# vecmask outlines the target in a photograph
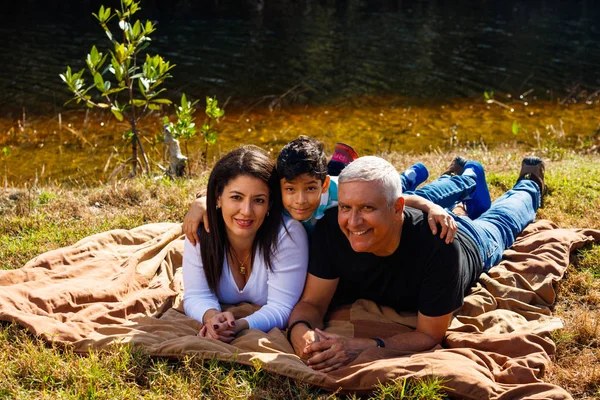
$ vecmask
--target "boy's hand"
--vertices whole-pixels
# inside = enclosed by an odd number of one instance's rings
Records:
[[[434,235],[438,233],[438,223],[440,227],[440,236],[443,240],[444,237],[447,244],[452,243],[456,235],[458,228],[454,219],[448,212],[441,207],[436,205],[435,207],[431,207],[428,216],[428,223]]]
[[[200,223],[203,222],[205,231],[209,234],[208,218],[207,214],[206,197],[204,196],[195,200],[191,205],[185,217],[182,225],[183,231],[188,240],[195,246],[198,241],[199,243],[199,238],[197,233]]]

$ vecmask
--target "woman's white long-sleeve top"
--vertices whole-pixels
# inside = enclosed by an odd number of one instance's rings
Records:
[[[307,234],[300,222],[286,216],[279,230],[277,251],[272,258],[272,270],[268,269],[260,252],[255,252],[253,266],[250,277],[243,289],[239,290],[233,277],[226,257],[224,261],[223,270],[219,284],[218,296],[210,290],[206,279],[200,254],[200,245],[193,246],[186,238],[184,247],[183,266],[184,296],[184,310],[187,315],[201,322],[206,311],[210,309],[221,310],[220,304],[236,304],[242,302],[247,302],[259,305],[262,307],[251,315],[245,318],[249,324],[249,328],[261,330],[266,332],[275,327],[282,329],[287,325],[288,319],[303,290],[307,272],[308,258],[308,241]]]

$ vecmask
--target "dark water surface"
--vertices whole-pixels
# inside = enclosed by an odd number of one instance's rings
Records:
[[[159,23],[149,52],[158,53],[177,65],[169,85],[173,99],[183,90],[194,99],[214,94],[223,99],[231,97],[232,104],[250,104],[261,96],[282,94],[300,84],[289,98],[297,103],[319,104],[359,95],[405,96],[431,103],[481,95],[485,91],[521,93],[533,88],[537,96],[549,98],[562,95],[575,84],[592,91],[600,87],[600,6],[593,1],[301,1],[248,0],[244,1],[194,1],[142,0],[142,11],[135,16]],[[69,64],[75,69],[83,68],[85,56],[93,44],[105,51],[109,43],[92,14],[103,4],[115,6],[117,1],[84,0],[4,1],[0,13],[0,117],[18,116],[25,106],[30,112],[57,114],[69,96],[58,76]]]
[[[277,153],[283,144],[303,133],[323,140],[329,152],[337,141],[349,142],[362,154],[377,154],[393,151],[412,152],[449,151],[466,146],[495,146],[509,142],[537,149],[574,148],[584,150],[600,143],[600,6],[592,1],[318,1],[142,0],[143,10],[135,16],[158,23],[150,50],[177,64],[168,85],[170,99],[177,100],[183,91],[193,100],[216,94],[221,103],[227,103],[226,114],[219,125],[218,143],[210,149],[211,161],[241,143],[253,143]],[[116,6],[116,0],[10,0],[0,6],[0,179],[18,187],[36,181],[106,182],[117,166],[131,155],[121,136],[130,128],[105,112],[87,113],[85,108],[63,105],[70,96],[58,75],[70,64],[75,71],[84,67],[84,58],[94,43],[105,53],[109,43],[92,14],[102,4]],[[162,130],[162,114],[156,113],[140,124],[144,144],[155,170],[162,160],[162,145],[153,140]],[[188,144],[194,160],[203,146],[197,140]],[[484,103],[483,91],[495,91],[495,102]],[[200,124],[204,117],[200,108],[195,115]]]

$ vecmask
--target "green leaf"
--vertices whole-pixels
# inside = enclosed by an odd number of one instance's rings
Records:
[[[92,13],[92,14],[100,23],[104,23],[105,21],[104,16],[105,10],[103,5],[101,5],[98,14]]]
[[[211,145],[216,143],[217,136],[217,132],[216,131],[212,131],[207,135],[206,140],[206,142]]]
[[[104,91],[104,81],[100,73],[96,73],[95,75],[94,73],[94,82],[97,89],[101,91]]]
[[[122,138],[128,143],[130,143],[134,137],[133,132],[129,131],[123,133]]]
[[[123,116],[122,112],[118,109],[113,107],[112,109],[111,107],[111,111],[118,121],[123,121]]]
[[[146,100],[137,99],[133,99],[129,102],[134,106],[138,107],[142,107],[145,106],[147,102]]]
[[[89,54],[90,59],[93,64],[94,65],[96,65],[98,63],[99,59],[99,53],[95,45],[94,44]]]
[[[154,103],[163,104],[172,104],[172,101],[168,99],[162,98],[158,99],[152,99],[153,104]]]
[[[154,30],[154,26],[151,21],[147,20],[145,24],[145,28],[144,30],[146,34],[152,33]]]
[[[8,157],[9,156],[11,152],[10,148],[6,147],[3,147],[2,152],[4,157]]]
[[[139,20],[137,21],[136,21],[132,29],[134,37],[136,38],[140,35],[141,29],[141,25]]]
[[[106,92],[103,93],[104,96],[108,96],[112,94],[120,92],[127,89],[126,87],[117,87],[106,91]],[[106,81],[105,84],[107,83]]]
[[[513,121],[512,127],[512,131],[513,135],[517,136],[519,132],[521,127],[520,126],[516,121]]]
[[[149,109],[155,111],[157,111],[161,109],[161,106],[158,104],[149,103],[148,106]]]
[[[123,64],[127,57],[127,51],[125,47],[125,44],[122,43],[120,44],[115,45],[115,55],[116,59],[119,64]]]
[[[146,93],[149,88],[147,84],[147,81],[143,79],[139,79],[138,81],[138,85],[141,93],[144,97],[146,97]]]
[[[97,103],[97,106],[100,108],[105,109],[110,107],[110,105],[105,103]]]

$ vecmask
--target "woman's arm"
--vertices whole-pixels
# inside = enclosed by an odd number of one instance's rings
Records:
[[[204,318],[206,313],[211,310],[210,314],[221,311],[220,305],[217,297],[211,290],[208,285],[200,256],[200,244],[193,245],[186,237],[184,247],[183,261],[184,305],[184,310],[186,315],[202,323],[206,322]]]
[[[282,329],[286,326],[292,310],[302,294],[306,277],[308,261],[308,238],[305,230],[298,221],[286,218],[287,233],[282,227],[277,251],[272,260],[273,270],[268,273],[268,283],[267,303],[256,312],[245,318],[248,322],[250,328],[257,329],[267,332],[274,327]]]

